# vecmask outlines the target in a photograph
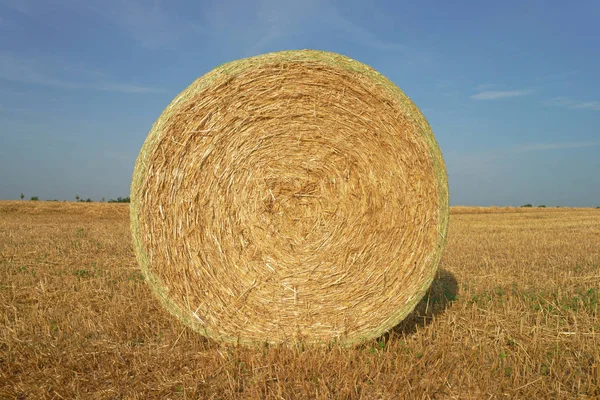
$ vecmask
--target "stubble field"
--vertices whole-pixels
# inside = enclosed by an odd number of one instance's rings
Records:
[[[411,316],[387,336],[355,348],[265,347],[253,349],[215,344],[184,327],[159,306],[137,269],[129,228],[129,209],[127,204],[35,202],[0,202],[0,398],[12,399],[254,399],[339,399],[454,398],[458,399],[519,398],[600,398],[600,209],[452,208],[447,246],[438,276],[429,292]]]

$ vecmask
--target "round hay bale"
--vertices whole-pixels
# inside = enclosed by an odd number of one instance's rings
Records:
[[[150,286],[166,308],[191,328],[212,339],[243,344],[304,342],[355,344],[380,336],[410,313],[429,287],[435,275],[446,236],[448,216],[447,176],[442,156],[429,125],[419,110],[396,85],[368,66],[338,54],[306,50],[273,53],[231,62],[215,69],[195,81],[171,102],[154,124],[137,159],[131,190],[131,223],[136,256]]]

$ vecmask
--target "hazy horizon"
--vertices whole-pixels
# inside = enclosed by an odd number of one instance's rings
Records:
[[[385,2],[284,1],[260,0],[251,4],[236,1],[192,2],[65,0],[60,2],[0,0],[0,199],[37,196],[42,200],[108,199],[128,196],[134,162],[151,126],[171,100],[197,78],[224,62],[273,51],[307,48],[337,52],[369,65],[391,79],[416,103],[430,123],[443,154],[448,172],[451,205],[506,206],[536,205],[586,207],[600,206],[600,55],[598,48],[600,3],[591,1],[570,3],[519,2],[454,4],[442,2],[407,3]]]

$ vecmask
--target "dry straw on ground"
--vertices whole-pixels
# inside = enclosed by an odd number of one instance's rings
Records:
[[[415,105],[390,81],[366,65],[336,54],[314,51],[292,51],[269,54],[228,63],[201,77],[173,100],[153,126],[136,162],[131,193],[131,220],[136,254],[147,280],[165,307],[190,327],[215,340],[248,344],[303,341],[354,344],[382,335],[410,313],[431,284],[440,259],[447,228],[448,200],[447,179],[442,157],[429,125]]]

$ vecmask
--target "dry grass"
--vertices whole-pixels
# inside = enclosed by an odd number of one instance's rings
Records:
[[[449,235],[440,273],[427,297],[403,324],[385,337],[356,348],[267,347],[256,350],[216,344],[184,327],[158,304],[138,271],[132,249],[127,205],[18,202],[0,202],[0,399],[117,399],[270,398],[274,399],[343,398],[595,398],[600,397],[600,209],[502,209],[452,208]]]
[[[192,328],[214,340],[257,345],[299,341],[361,343],[376,338],[403,320],[416,306],[434,279],[446,237],[448,217],[448,184],[443,160],[430,128],[419,110],[398,87],[368,66],[338,54],[319,51],[305,50],[272,53],[226,63],[198,79],[173,100],[153,125],[136,162],[131,189],[132,229],[136,254],[145,277],[167,309]]]

